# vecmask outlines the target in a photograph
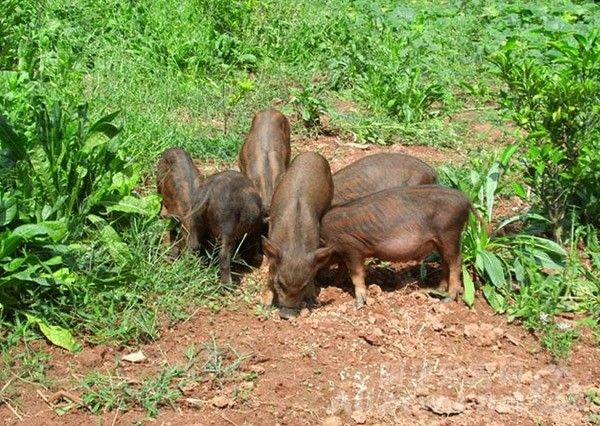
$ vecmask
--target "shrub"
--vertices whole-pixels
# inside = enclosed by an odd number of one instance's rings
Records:
[[[502,49],[491,57],[492,63],[496,65],[498,74],[506,86],[501,92],[501,104],[518,126],[525,130],[524,157],[526,183],[530,186],[545,214],[549,217],[557,240],[561,240],[569,211],[573,208],[586,222],[598,224],[600,209],[600,164],[597,160],[596,154],[600,148],[600,34],[596,30],[586,36],[575,34],[570,38],[538,46],[520,46],[516,38],[511,38]]]

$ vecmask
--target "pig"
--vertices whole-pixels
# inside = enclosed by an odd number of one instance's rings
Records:
[[[158,162],[156,175],[157,183],[157,191],[162,197],[162,206],[160,216],[163,218],[168,216],[177,218],[180,225],[172,229],[167,235],[166,241],[172,246],[168,256],[174,258],[178,257],[182,250],[187,247],[192,250],[199,250],[200,242],[195,223],[194,211],[196,194],[201,182],[199,174],[189,154],[181,148],[169,148],[162,153]]]
[[[333,174],[334,192],[332,206],[340,205],[352,200],[392,187],[432,184],[437,183],[437,172],[426,163],[415,157],[399,153],[378,153],[364,157]]]
[[[435,249],[441,256],[442,277],[440,288],[449,292],[449,299],[453,300],[457,298],[460,287],[461,262],[460,241],[461,233],[471,211],[476,214],[469,199],[460,191],[436,185],[419,186],[390,188],[358,199],[330,209],[324,216],[321,223],[321,233],[322,243],[330,247],[332,261],[340,262],[338,274],[345,268],[349,271],[354,286],[357,309],[363,307],[367,300],[365,281],[364,259],[372,257],[387,261],[407,262],[412,260],[421,261]]]
[[[323,215],[329,208],[333,194],[333,185],[329,163],[321,155],[313,152],[306,152],[298,155],[281,178],[273,196],[270,213],[270,223],[268,238],[263,237],[262,247],[269,263],[269,279],[263,291],[262,300],[265,305],[271,305],[275,300],[279,306],[279,313],[282,318],[288,318],[297,315],[299,306],[304,300],[313,304],[317,304],[314,283],[314,278],[317,270],[321,268],[328,259],[331,251],[329,247],[319,247],[319,235],[320,221]]]
[[[273,194],[278,180],[289,165],[291,152],[290,143],[290,127],[288,119],[280,112],[274,109],[267,109],[257,112],[253,118],[250,130],[240,151],[238,164],[241,172],[245,174],[252,182],[260,194],[264,212],[269,211]]]
[[[222,283],[231,283],[231,258],[237,243],[244,237],[250,245],[254,244],[255,255],[259,256],[261,230],[263,225],[263,213],[260,195],[248,178],[239,172],[231,170],[218,173],[208,177],[198,190],[194,212],[197,219],[198,234],[203,244],[211,238],[220,241],[219,263],[220,271],[220,279]]]

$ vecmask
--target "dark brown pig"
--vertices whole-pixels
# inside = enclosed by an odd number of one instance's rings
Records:
[[[288,119],[281,113],[274,109],[264,109],[255,114],[250,130],[240,151],[239,160],[239,168],[252,182],[260,194],[265,212],[269,211],[274,190],[279,177],[284,173],[290,161],[291,150],[290,145],[290,127]]]
[[[460,288],[461,255],[460,248],[461,233],[469,215],[473,208],[468,198],[460,191],[436,185],[390,188],[331,209],[324,216],[321,223],[321,236],[324,243],[333,248],[333,258],[342,262],[339,266],[348,270],[354,285],[357,309],[366,303],[367,293],[365,283],[364,259],[372,257],[388,261],[421,261],[435,249],[442,258],[441,265],[443,273],[440,288],[447,289],[451,299],[456,299]]]
[[[437,175],[434,169],[416,157],[399,153],[379,153],[364,157],[333,174],[334,192],[332,206],[340,205],[352,200],[366,196],[385,189],[394,187],[433,184],[437,183]]]
[[[170,231],[167,239],[169,244],[174,244],[170,253],[170,257],[177,257],[186,246],[193,250],[199,249],[200,242],[195,223],[194,209],[195,205],[195,196],[200,184],[200,176],[189,154],[180,148],[170,148],[163,152],[158,162],[156,175],[157,181],[157,191],[162,197],[161,217],[176,217],[180,224]]]
[[[299,306],[304,299],[315,304],[314,277],[318,269],[327,261],[331,250],[327,248],[319,248],[319,230],[321,218],[330,205],[333,193],[333,184],[329,165],[326,159],[316,153],[308,152],[297,155],[281,179],[274,193],[270,214],[270,226],[268,239],[263,237],[263,251],[269,260],[269,279],[263,293],[263,303],[267,305],[277,302],[282,317],[287,318],[296,314]]]
[[[195,213],[197,217],[198,234],[204,242],[210,237],[220,242],[219,262],[221,283],[231,283],[231,258],[237,243],[245,236],[246,242],[255,243],[256,249],[260,248],[259,240],[263,223],[263,213],[259,194],[247,177],[236,171],[225,171],[210,176],[198,190]]]

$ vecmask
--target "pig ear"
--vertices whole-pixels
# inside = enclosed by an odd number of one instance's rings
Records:
[[[267,237],[262,236],[262,246],[264,254],[270,259],[276,262],[279,262],[281,258],[281,253],[279,248],[272,242],[266,238]]]
[[[325,265],[334,251],[334,247],[332,246],[328,246],[330,247],[325,247],[315,250],[313,254],[314,264],[316,268],[319,268]]]

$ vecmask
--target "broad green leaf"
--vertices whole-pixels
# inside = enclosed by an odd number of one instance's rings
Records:
[[[90,155],[91,151],[96,147],[104,145],[108,143],[110,139],[109,139],[102,134],[98,133],[95,134],[91,134],[86,140],[81,150],[82,155]],[[78,174],[81,175],[81,171],[87,172],[87,170],[81,166],[77,166],[81,169]]]
[[[475,297],[475,286],[470,274],[465,266],[463,264],[462,270],[463,286],[464,290],[463,299],[467,306],[472,307],[474,303]]]
[[[548,254],[549,253],[536,249],[532,249],[531,252],[533,256],[540,265],[544,268],[552,270],[562,270],[564,267],[564,265],[559,264],[552,259]]]
[[[478,258],[480,256],[482,267],[486,274],[490,279],[493,285],[497,288],[502,288],[506,283],[505,279],[504,270],[502,263],[498,257],[493,253],[486,250],[482,250],[477,253]]]
[[[112,226],[106,225],[101,229],[100,233],[102,241],[106,246],[111,254],[111,255],[115,261],[122,265],[129,261],[131,258],[131,253],[127,244],[124,243],[119,235]]]
[[[39,236],[47,236],[54,241],[58,241],[64,237],[67,233],[67,227],[64,222],[54,221],[48,221],[35,224],[28,224],[19,226],[12,231],[13,235],[17,236],[27,241]]]
[[[509,164],[510,160],[518,148],[518,144],[514,144],[508,146],[503,150],[501,155],[500,164],[502,167],[506,167]]]
[[[49,341],[55,345],[64,348],[71,352],[77,351],[80,347],[80,346],[73,337],[69,330],[59,326],[53,325],[49,325],[43,320],[31,314],[26,314],[28,321],[38,325],[40,330]]]
[[[112,122],[120,113],[120,111],[116,111],[101,118],[92,125],[89,129],[88,134],[99,132],[104,134],[108,139],[112,138],[118,134],[121,129],[114,125]]]
[[[490,168],[487,174],[486,179],[485,190],[486,208],[486,212],[487,220],[490,221],[492,220],[493,212],[493,207],[495,199],[495,194],[500,176],[500,163],[494,163]]]
[[[0,259],[12,255],[19,246],[23,241],[23,238],[13,234],[11,231],[6,231],[0,235]]]
[[[527,198],[527,194],[525,189],[523,185],[517,182],[513,182],[511,185],[516,195],[523,199]]]
[[[492,308],[498,313],[502,313],[505,311],[504,304],[504,297],[498,292],[496,288],[488,284],[483,286],[483,292],[486,299]]]
[[[11,197],[6,194],[0,194],[0,228],[9,224],[13,221],[17,214],[17,204],[15,199]]]
[[[519,259],[515,259],[513,265],[513,269],[515,274],[515,278],[520,284],[524,283],[525,275],[525,271]]]
[[[118,203],[107,208],[107,212],[111,212],[115,211],[127,213],[134,213],[154,217],[160,212],[160,197],[155,194],[140,198],[130,196],[124,196]]]

